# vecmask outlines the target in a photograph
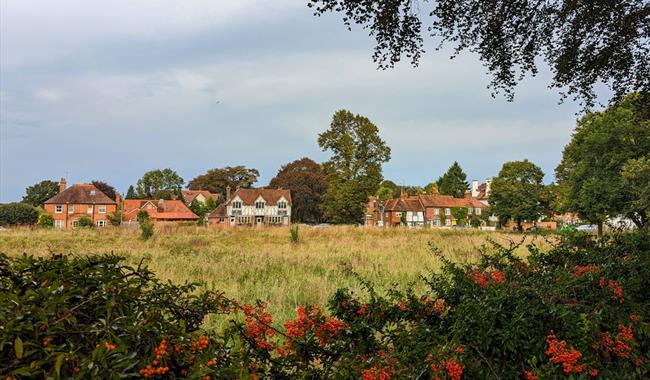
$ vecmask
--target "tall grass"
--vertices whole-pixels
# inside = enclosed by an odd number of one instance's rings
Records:
[[[348,287],[356,291],[362,290],[350,272],[349,268],[382,288],[397,283],[401,289],[418,282],[419,277],[439,268],[440,262],[428,249],[428,242],[440,249],[446,257],[459,262],[470,262],[478,257],[478,250],[489,238],[503,244],[521,239],[521,235],[469,231],[389,229],[385,230],[350,227],[300,228],[300,244],[294,244],[287,236],[288,228],[217,229],[189,226],[158,225],[154,236],[147,240],[141,240],[137,229],[99,228],[88,230],[9,230],[0,233],[0,251],[10,255],[30,254],[40,256],[56,253],[83,255],[112,252],[126,257],[129,263],[136,265],[142,260],[162,278],[176,283],[200,281],[205,288],[224,290],[229,297],[246,302],[253,302],[258,299],[269,303],[269,309],[280,321],[295,317],[295,306],[306,304],[326,304],[328,298],[337,288]],[[548,244],[543,239],[528,237],[529,241],[539,245],[543,250]]]

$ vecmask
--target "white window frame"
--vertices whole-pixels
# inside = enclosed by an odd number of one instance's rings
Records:
[[[96,223],[97,226],[100,227],[105,227],[106,225],[106,221],[104,220],[97,220]]]
[[[468,215],[472,215],[473,211],[473,208],[472,207],[468,207]]]
[[[68,214],[73,214],[74,212],[74,205],[69,205],[68,204],[67,209]]]
[[[434,208],[434,215],[438,216],[440,213],[440,209],[438,208]]]
[[[55,213],[59,214],[63,213],[63,206],[59,204],[57,205],[55,205]]]
[[[475,208],[475,214],[477,215],[481,215],[482,210],[480,209],[482,208]]]
[[[447,226],[451,226],[452,224],[452,223],[451,219],[446,219],[445,221],[445,225]]]
[[[241,209],[242,205],[243,204],[239,201],[236,201],[232,202],[232,208],[235,209]]]
[[[78,220],[74,220],[72,223],[72,227],[75,228],[77,228],[79,223]]]
[[[449,216],[450,214],[451,216],[451,209],[449,208],[445,208],[445,215]]]
[[[287,202],[282,201],[278,203],[278,208],[281,209],[286,209],[287,207]]]
[[[65,221],[61,220],[55,220],[54,223],[54,227],[59,229],[63,229],[65,226]]]
[[[103,214],[107,213],[106,212],[106,205],[98,205],[98,213]]]
[[[402,212],[396,212],[396,216],[401,217],[402,216]]]
[[[263,201],[256,201],[255,204],[255,208],[258,209],[264,209],[265,207],[265,202]]]
[[[87,213],[89,214],[93,214],[94,208],[92,204],[89,204],[87,207]]]

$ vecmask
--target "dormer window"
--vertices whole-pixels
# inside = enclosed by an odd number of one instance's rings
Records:
[[[278,203],[278,208],[281,209],[286,209],[287,207],[287,202],[282,201]]]
[[[96,191],[95,190],[91,190],[90,193],[91,196],[95,196],[96,195]]]
[[[241,209],[242,204],[241,203],[240,201],[236,201],[232,203],[232,208],[235,209]]]
[[[263,201],[256,201],[255,204],[256,209],[263,209],[265,206],[265,202]]]

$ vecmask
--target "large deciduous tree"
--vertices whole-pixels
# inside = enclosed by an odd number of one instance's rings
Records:
[[[111,199],[115,201],[116,199],[116,193],[117,195],[115,188],[111,185],[103,181],[95,180],[94,179],[91,183],[99,190]]]
[[[432,1],[394,0],[365,1],[349,0],[309,0],[308,4],[317,16],[330,12],[342,12],[345,25],[357,24],[368,29],[376,41],[373,59],[383,69],[392,67],[405,56],[416,66],[424,52],[423,33],[428,34],[439,42],[439,48],[446,43],[452,44],[454,49],[453,57],[466,50],[476,54],[492,76],[490,86],[497,92],[503,92],[512,100],[514,87],[524,76],[537,74],[539,63],[543,61],[549,66],[553,74],[551,86],[583,100],[591,106],[595,98],[594,85],[604,82],[618,98],[631,91],[650,91],[650,3],[645,0],[608,1],[604,0],[577,1],[567,0],[535,1],[439,0]]]
[[[466,181],[467,176],[462,169],[459,164],[455,161],[450,167],[447,172],[436,181],[436,183],[439,193],[445,195],[450,195],[457,198],[463,198],[470,185]]]
[[[499,217],[500,223],[504,224],[510,220],[516,221],[518,230],[522,230],[522,221],[535,221],[544,213],[543,195],[544,197],[543,171],[538,166],[527,160],[505,163],[497,176],[491,183],[490,202],[490,212]]]
[[[323,220],[321,207],[327,187],[327,180],[320,165],[314,161],[305,157],[282,166],[275,177],[270,182],[269,187],[274,188],[282,188],[291,190],[292,204],[292,220],[305,223],[318,223]]]
[[[332,157],[322,165],[328,180],[329,187],[326,193],[323,204],[323,210],[325,218],[332,223],[360,223],[363,216],[362,204],[366,203],[369,196],[375,194],[383,178],[382,173],[382,164],[390,160],[390,149],[381,138],[377,127],[366,117],[359,115],[355,115],[346,110],[339,110],[334,115],[329,129],[319,135],[318,142],[320,148],[324,151],[332,151]]]
[[[390,180],[383,180],[380,184],[375,194],[379,199],[379,200],[384,201],[388,199],[395,198],[399,197],[401,191],[399,186]]]
[[[169,168],[161,169],[163,170],[158,169],[150,171],[144,174],[142,178],[137,181],[137,197],[143,199],[171,199],[174,197],[180,196],[180,191],[184,183],[183,178],[178,175],[175,171]]]
[[[207,190],[213,193],[220,194],[220,199],[225,199],[226,193],[226,187],[229,186],[234,189],[238,187],[245,188],[250,188],[257,180],[260,174],[258,170],[240,165],[239,166],[210,169],[204,174],[198,176],[191,180],[188,184],[189,189],[194,190]]]
[[[59,193],[59,185],[57,182],[50,180],[44,180],[26,188],[26,195],[22,198],[22,203],[26,203],[31,205],[37,207],[41,206],[46,201]]]
[[[643,196],[643,190],[636,187],[643,184],[643,157],[650,156],[650,97],[634,93],[628,95],[619,102],[614,103],[602,112],[589,113],[579,120],[571,141],[564,149],[562,161],[556,169],[556,176],[565,190],[564,206],[570,211],[577,212],[580,217],[599,225],[599,233],[602,233],[602,224],[608,217],[623,216],[630,218],[640,229],[649,223],[648,209],[643,206],[643,202],[637,203]]]

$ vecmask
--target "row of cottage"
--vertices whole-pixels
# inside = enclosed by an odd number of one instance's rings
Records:
[[[439,194],[436,188],[432,189],[431,194],[409,195],[403,191],[399,198],[386,200],[382,202],[375,197],[371,197],[366,205],[365,226],[392,227],[404,225],[411,227],[425,226],[436,227],[450,227],[459,225],[457,209],[462,209],[466,220],[474,220],[478,223],[485,224],[483,214],[488,207],[489,181],[480,185],[473,180],[471,190],[467,191],[464,198],[456,198],[452,196]]]
[[[120,210],[121,222],[127,224],[137,222],[137,215],[143,209],[153,220],[159,222],[196,221],[200,218],[188,207],[194,202],[206,202],[210,198],[218,203],[219,195],[203,190],[182,190],[182,199],[121,199],[118,193],[116,199],[112,199],[91,184],[77,184],[67,187],[66,179],[62,178],[59,184],[59,193],[44,203],[44,211],[53,216],[55,228],[75,228],[81,218],[89,218],[97,227],[103,227],[109,224],[109,219]],[[229,226],[244,225],[289,225],[291,220],[291,195],[288,189],[249,189],[237,188],[232,194],[229,186],[226,192],[226,200],[206,217],[209,224],[221,224]]]

